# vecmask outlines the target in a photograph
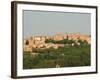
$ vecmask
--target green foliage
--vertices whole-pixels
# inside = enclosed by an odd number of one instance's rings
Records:
[[[91,63],[90,58],[91,60],[90,55],[91,51],[90,53],[90,47],[92,46],[88,45],[82,45],[80,46],[67,46],[61,47],[57,49],[49,48],[51,49],[33,49],[33,51],[36,51],[38,55],[34,56],[32,53],[26,52],[23,53],[24,57],[23,55],[23,68],[25,69],[40,68],[52,68],[56,67],[57,64],[61,66],[59,67],[67,67],[82,66],[89,66],[91,64],[90,61]]]
[[[45,43],[49,43],[60,44],[69,44],[69,45],[73,43],[74,43],[75,46],[77,46],[77,42],[81,44],[79,45],[89,45],[87,41],[85,40],[78,39],[78,41],[71,39],[69,41],[68,37],[67,39],[65,39],[57,41],[50,39],[48,41],[48,38],[45,42]]]
[[[83,40],[79,39],[78,42],[82,45],[89,45],[87,41],[85,40]]]
[[[65,39],[57,41],[50,39],[48,41],[48,39],[44,42],[48,43],[61,44],[70,44],[75,43],[75,40],[71,39],[72,40]]]

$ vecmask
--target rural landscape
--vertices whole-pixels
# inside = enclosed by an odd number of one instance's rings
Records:
[[[31,36],[23,41],[23,69],[27,69],[40,68],[52,68],[69,67],[85,66],[89,66],[92,64],[90,63],[91,57],[90,59],[91,51],[90,49],[91,45],[91,36],[89,35],[85,35],[78,33],[66,33],[60,34],[62,33],[57,33],[52,36],[46,35],[36,35]]]

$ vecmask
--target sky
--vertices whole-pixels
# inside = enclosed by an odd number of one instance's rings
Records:
[[[91,15],[88,13],[77,13],[73,12],[75,13],[67,12],[59,12],[45,11],[41,11],[27,10],[23,10],[23,37],[25,38],[30,37],[34,35],[54,35],[56,33],[74,33],[78,32],[82,34],[85,34],[90,35],[91,33],[91,22],[90,24],[91,19]]]

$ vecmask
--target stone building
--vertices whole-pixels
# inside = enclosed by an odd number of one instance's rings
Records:
[[[64,38],[63,34],[59,33],[58,33],[54,35],[53,38],[55,41],[63,40]]]
[[[79,40],[77,39],[82,35],[79,33],[69,33],[67,34],[69,41],[71,39],[75,40]]]
[[[31,40],[24,40],[23,47],[24,47],[23,50],[27,52],[32,52],[32,45],[30,41]]]
[[[55,36],[33,36],[27,39],[24,39],[23,43],[23,47],[24,51],[31,52],[32,52],[33,47],[34,48],[39,48],[44,49],[48,48],[46,49],[51,48],[58,49],[60,47],[64,47],[64,44],[58,44],[50,43],[45,43],[46,39],[51,39],[57,41],[65,39],[70,39],[68,40],[72,39],[76,41],[76,44],[80,45],[77,41],[80,39],[84,41],[84,40],[88,42],[88,44],[91,44],[91,37],[86,35],[83,35],[79,33],[69,33],[63,34],[58,33],[58,34],[53,35]],[[71,45],[74,46],[74,43]],[[69,45],[67,44],[65,44],[65,45]]]
[[[84,40],[88,42],[88,44],[91,44],[91,37],[90,37],[86,35],[82,35],[81,37],[80,35],[80,39],[84,41]]]
[[[44,44],[46,39],[45,36],[35,36],[34,39],[34,44]]]

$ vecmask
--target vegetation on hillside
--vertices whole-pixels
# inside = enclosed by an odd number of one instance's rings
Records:
[[[60,47],[57,49],[52,48],[46,49],[33,48],[33,53],[37,53],[35,54],[33,54],[28,52],[24,52],[23,55],[24,55],[23,58],[23,68],[25,69],[40,68],[48,68],[63,67],[68,67],[83,66],[89,66],[91,65],[90,61],[91,63],[90,58],[91,60],[90,55],[91,55],[90,52],[91,54],[90,50],[91,52],[90,47],[92,46],[85,41],[79,40],[77,41],[81,44],[79,45],[73,45],[75,46],[68,45],[70,46],[65,45],[64,47]],[[70,43],[68,44],[75,43],[75,41],[73,40],[63,39],[65,40],[58,41],[50,40],[46,41],[47,43],[51,42],[57,44],[55,43],[63,44]]]
[[[77,43],[77,42],[81,44],[81,45],[86,44],[87,45],[88,44],[87,41],[79,39],[77,41],[72,39],[68,40],[70,39],[65,39],[57,41],[52,39],[48,39],[44,42],[46,43],[50,43],[59,44],[68,44]]]

